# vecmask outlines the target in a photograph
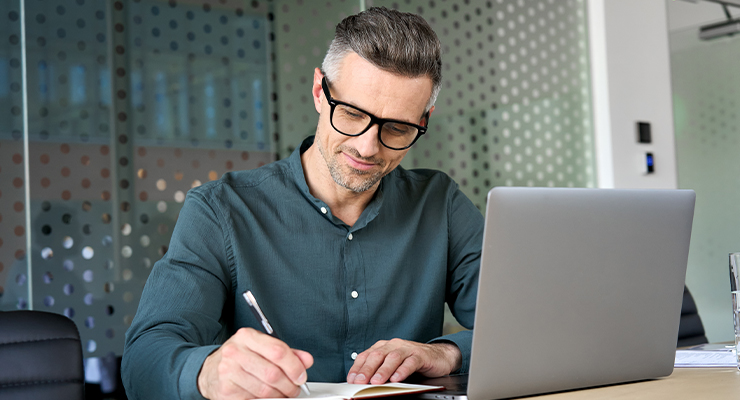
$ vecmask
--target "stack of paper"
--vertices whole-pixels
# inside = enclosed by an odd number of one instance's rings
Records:
[[[703,345],[683,350],[677,350],[675,360],[674,367],[679,368],[683,367],[688,368],[715,367],[738,367],[737,357],[735,352],[734,345],[727,346],[721,345]]]

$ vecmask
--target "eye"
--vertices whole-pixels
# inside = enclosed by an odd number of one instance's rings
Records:
[[[385,125],[385,127],[389,133],[400,136],[409,134],[413,132],[413,127],[403,124],[393,123],[389,123]]]
[[[360,112],[350,108],[345,107],[341,107],[343,108],[339,109],[343,117],[355,119],[361,119],[365,118],[365,115]]]

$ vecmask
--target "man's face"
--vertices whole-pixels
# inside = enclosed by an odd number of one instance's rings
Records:
[[[332,98],[348,103],[381,118],[395,119],[415,124],[427,125],[423,119],[424,109],[432,91],[432,80],[427,77],[407,78],[382,71],[354,53],[349,53],[343,61],[339,73],[339,78],[331,81],[329,86]],[[360,136],[350,137],[337,132],[330,123],[330,107],[321,88],[322,74],[316,68],[313,90],[315,107],[320,114],[315,143],[326,163],[333,180],[340,186],[356,193],[360,193],[375,188],[382,177],[398,166],[408,150],[396,150],[388,149],[380,143],[378,136],[378,126],[374,125]]]

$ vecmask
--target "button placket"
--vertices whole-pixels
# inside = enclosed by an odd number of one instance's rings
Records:
[[[344,254],[345,270],[346,272],[344,286],[347,294],[345,298],[348,314],[346,339],[345,340],[345,354],[351,357],[345,358],[345,369],[348,371],[353,364],[354,357],[360,352],[355,349],[366,347],[365,338],[367,327],[367,311],[366,298],[360,298],[360,293],[365,293],[364,280],[364,268],[362,259],[360,242],[354,242],[354,233],[350,232],[351,228],[345,227],[344,235],[345,239],[342,246]],[[351,356],[354,352],[355,356]]]

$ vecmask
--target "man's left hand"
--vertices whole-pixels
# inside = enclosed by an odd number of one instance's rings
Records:
[[[387,381],[396,382],[403,381],[414,372],[418,372],[426,376],[435,377],[447,375],[460,368],[462,360],[461,352],[455,344],[446,342],[427,344],[397,339],[393,339],[389,341],[379,341],[371,347],[358,355],[347,377],[347,383],[364,384],[381,384]]]

